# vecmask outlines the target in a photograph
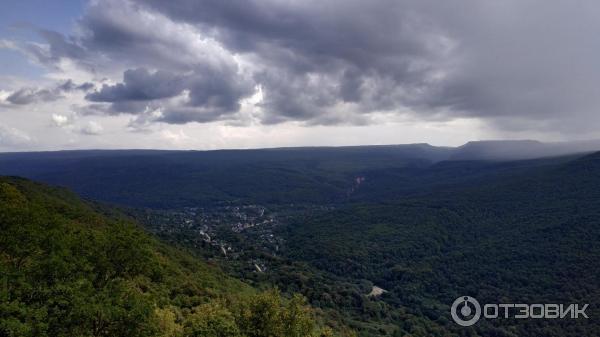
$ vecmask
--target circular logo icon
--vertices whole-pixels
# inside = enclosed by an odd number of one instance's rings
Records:
[[[463,296],[456,299],[453,303],[451,307],[451,314],[454,321],[458,324],[465,327],[473,325],[480,319],[481,315],[481,307],[479,303],[475,298],[467,296]]]

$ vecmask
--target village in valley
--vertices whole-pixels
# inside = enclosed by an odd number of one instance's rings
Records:
[[[284,242],[282,238],[276,235],[275,229],[284,221],[288,220],[298,212],[310,212],[325,208],[318,206],[291,207],[275,212],[262,205],[236,205],[227,204],[213,207],[187,207],[173,210],[131,209],[127,212],[138,220],[148,230],[162,239],[181,245],[199,254],[211,259],[233,261],[244,264],[258,273],[265,272],[269,267],[267,262],[259,257],[262,255],[277,256]]]

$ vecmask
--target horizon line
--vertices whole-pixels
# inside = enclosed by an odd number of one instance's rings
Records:
[[[69,149],[41,150],[28,150],[0,151],[0,154],[17,153],[44,153],[63,152],[108,151],[144,151],[185,152],[201,152],[224,151],[241,151],[264,150],[308,149],[343,148],[374,147],[414,146],[429,146],[435,148],[452,148],[456,149],[474,143],[521,143],[525,142],[549,145],[580,144],[598,142],[600,145],[600,139],[594,139],[567,141],[543,141],[532,139],[481,139],[469,141],[457,146],[445,145],[433,145],[427,142],[405,143],[377,144],[343,145],[311,145],[262,147],[250,148],[229,148],[207,149],[172,149],[150,148],[91,148]]]

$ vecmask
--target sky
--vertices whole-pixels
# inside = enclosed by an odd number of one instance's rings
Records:
[[[0,151],[123,148],[202,149],[418,143],[456,146],[472,140],[497,139],[536,139],[546,141],[600,139],[600,2],[589,0],[463,0],[449,1],[415,0],[66,0],[62,1],[22,0],[3,1],[0,13]]]

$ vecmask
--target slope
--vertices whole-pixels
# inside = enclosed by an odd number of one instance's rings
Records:
[[[600,298],[600,244],[600,154],[593,154],[553,166],[543,167],[517,175],[496,176],[477,185],[470,184],[439,190],[432,194],[374,204],[367,203],[349,206],[324,214],[300,220],[281,231],[287,242],[286,255],[293,260],[306,262],[315,267],[347,280],[369,280],[389,291],[380,298],[392,308],[378,314],[399,325],[398,333],[420,336],[470,333],[483,336],[593,336],[600,328],[598,319],[580,320],[506,320],[484,321],[472,328],[462,329],[450,321],[449,306],[460,295],[474,296],[484,303],[589,303],[588,316],[598,318]],[[405,312],[427,318],[429,322],[414,324],[394,318]]]
[[[169,247],[154,239],[124,218],[107,218],[66,190],[46,186],[18,178],[0,178],[0,273],[3,282],[0,291],[0,336],[277,336],[333,336],[333,330],[319,328],[315,314],[299,297],[284,299],[275,291],[260,292],[237,280],[224,275],[219,269],[197,260],[187,253]]]
[[[333,148],[303,148],[243,150],[197,151],[160,151],[138,150],[108,151],[73,151],[30,153],[0,153],[0,175],[15,175],[70,188],[81,195],[97,200],[125,205],[164,208],[204,205],[239,200],[252,203],[325,202],[332,202],[342,199],[352,184],[356,172],[369,168],[404,167],[408,165],[424,165],[447,158],[449,149],[433,147],[425,144],[411,145],[349,147]]]

